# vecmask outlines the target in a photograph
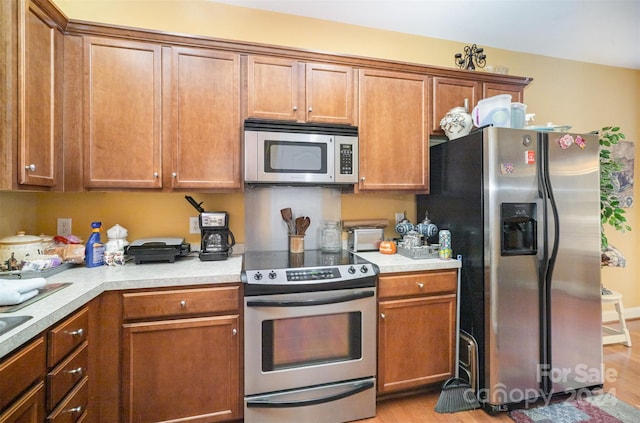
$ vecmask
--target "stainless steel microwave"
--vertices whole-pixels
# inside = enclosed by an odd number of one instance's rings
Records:
[[[263,183],[268,184],[308,184],[312,185],[339,184],[354,184],[358,182],[358,130],[355,126],[255,120],[247,119],[244,125],[244,181],[249,184]]]

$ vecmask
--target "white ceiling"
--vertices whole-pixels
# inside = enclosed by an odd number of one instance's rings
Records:
[[[636,69],[640,69],[640,0],[213,0],[223,3],[394,31],[491,47],[600,64]]]

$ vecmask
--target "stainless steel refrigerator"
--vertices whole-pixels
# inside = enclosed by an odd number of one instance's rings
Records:
[[[453,255],[462,255],[460,328],[474,337],[478,347],[478,397],[487,411],[503,411],[557,394],[586,391],[602,386],[601,302],[600,293],[599,141],[596,134],[582,135],[488,127],[464,137],[432,146],[430,150],[430,194],[417,196],[417,209],[419,221],[428,212],[429,219],[440,228],[451,230]]]

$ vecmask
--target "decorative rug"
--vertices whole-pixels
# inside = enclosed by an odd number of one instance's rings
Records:
[[[509,413],[510,418],[518,423],[575,423],[582,422],[605,423],[640,423],[640,410],[618,399],[612,395],[605,393],[581,399],[554,403],[550,405],[527,409],[516,410]]]

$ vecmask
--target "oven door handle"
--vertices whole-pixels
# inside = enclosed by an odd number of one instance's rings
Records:
[[[299,400],[288,400],[279,401],[266,398],[262,399],[251,399],[247,400],[246,404],[248,408],[292,408],[316,405],[330,402],[345,398],[373,388],[375,385],[373,381],[366,381],[352,384],[348,389],[338,393],[322,397]]]
[[[352,294],[328,298],[317,299],[313,299],[298,301],[284,300],[280,301],[276,300],[247,300],[247,307],[291,307],[312,306],[332,304],[357,300],[372,297],[375,295],[375,291],[364,291]]]

